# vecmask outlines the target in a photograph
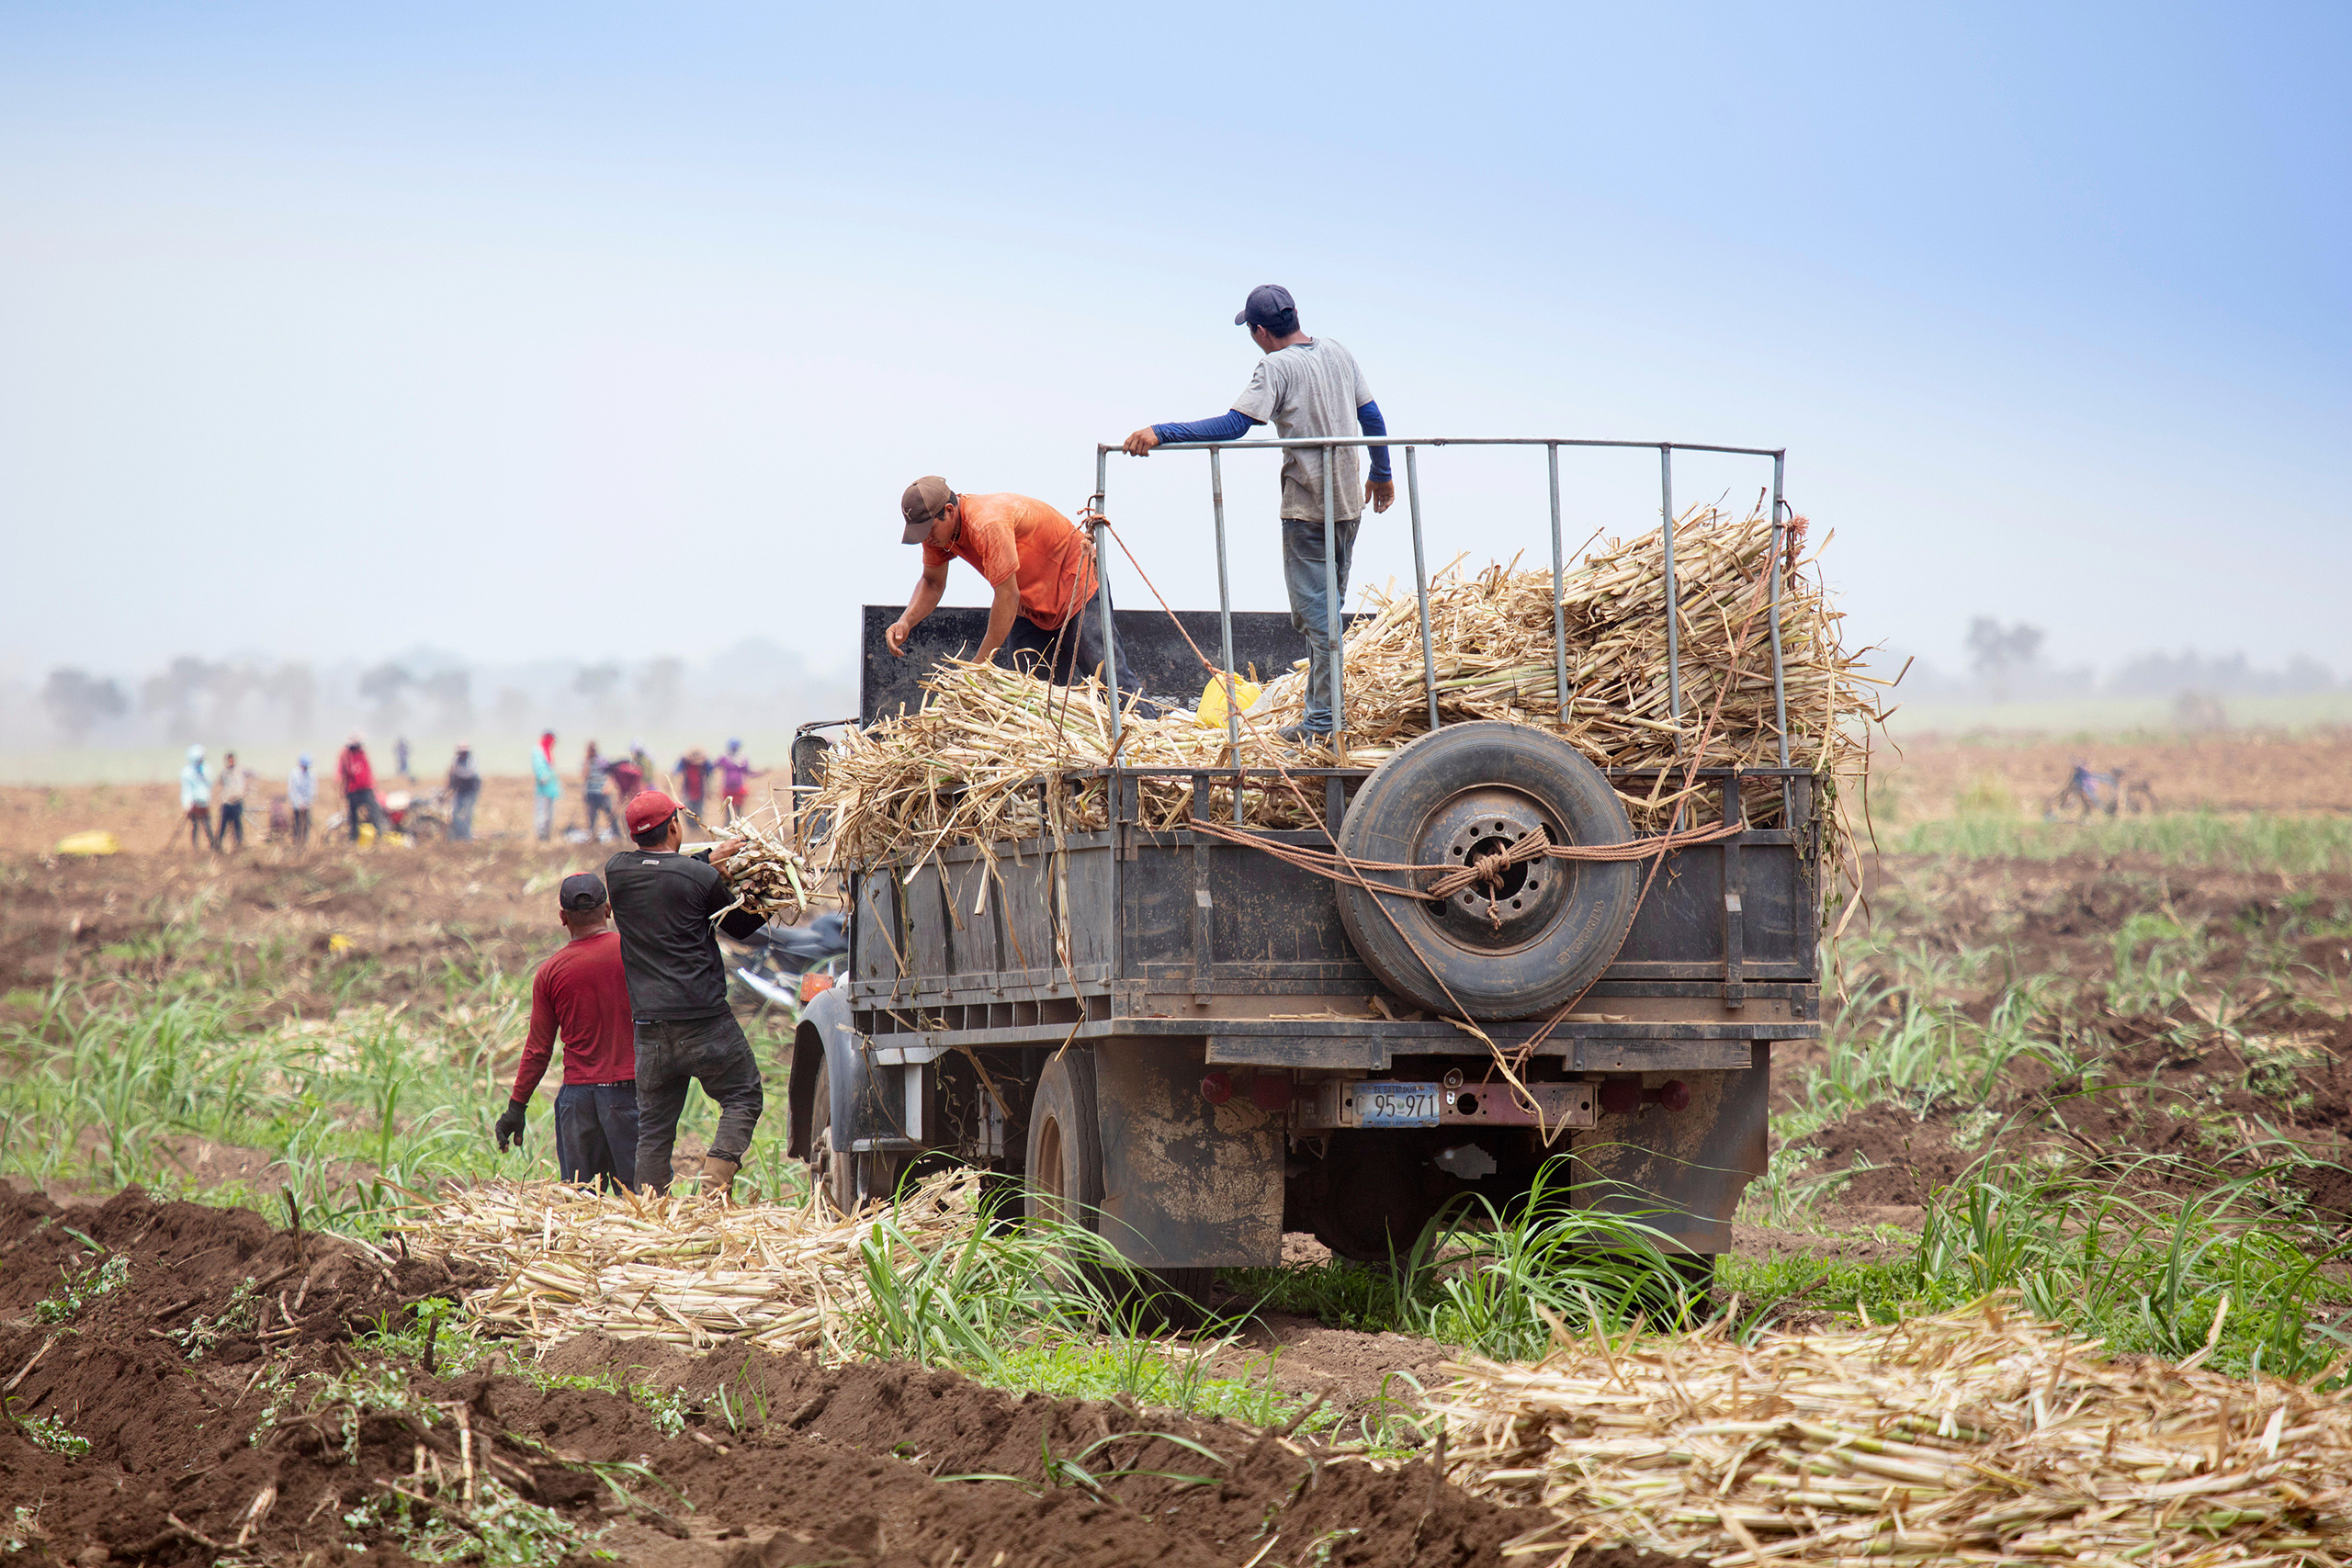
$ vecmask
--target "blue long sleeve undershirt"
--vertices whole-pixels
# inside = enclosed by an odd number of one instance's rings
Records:
[[[1229,410],[1222,415],[1197,422],[1157,423],[1152,428],[1162,444],[1232,442],[1244,437],[1253,424],[1261,423],[1237,411]],[[1357,412],[1362,434],[1374,437],[1387,434],[1385,420],[1375,401],[1368,400]],[[1369,478],[1374,482],[1390,482],[1391,475],[1389,449],[1385,446],[1370,447],[1371,460]]]

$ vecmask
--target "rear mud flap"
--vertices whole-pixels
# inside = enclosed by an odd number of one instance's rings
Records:
[[[1647,1104],[1630,1113],[1599,1115],[1597,1126],[1570,1134],[1577,1205],[1624,1214],[1665,1235],[1670,1246],[1696,1254],[1721,1254],[1732,1249],[1732,1218],[1747,1183],[1767,1173],[1770,1042],[1758,1041],[1747,1069],[1645,1073],[1641,1083],[1649,1089],[1679,1077],[1690,1090],[1690,1104],[1679,1112]]]
[[[1155,1269],[1278,1265],[1281,1259],[1284,1147],[1281,1117],[1238,1099],[1213,1107],[1200,1093],[1205,1063],[1205,1041],[1189,1040],[1138,1046],[1110,1044],[1096,1052],[1097,1097],[1104,1175],[1102,1235],[1133,1262]]]

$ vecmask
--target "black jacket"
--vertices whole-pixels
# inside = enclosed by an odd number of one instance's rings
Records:
[[[720,872],[708,864],[707,851],[693,855],[630,848],[612,856],[604,872],[618,932],[634,1019],[652,1022],[715,1018],[729,1011],[726,972],[710,918],[734,899]],[[740,941],[762,928],[762,918],[739,908],[727,915],[718,928]]]

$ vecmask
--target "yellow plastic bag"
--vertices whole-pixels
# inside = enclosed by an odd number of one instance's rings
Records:
[[[1202,728],[1223,728],[1227,722],[1226,677],[1219,676],[1210,680],[1205,685],[1196,714],[1196,722]],[[1235,698],[1245,713],[1261,694],[1261,688],[1259,683],[1236,676],[1233,680]]]
[[[71,834],[59,840],[55,852],[67,855],[85,856],[100,856],[116,854],[119,850],[119,840],[112,833],[103,829],[90,829]]]

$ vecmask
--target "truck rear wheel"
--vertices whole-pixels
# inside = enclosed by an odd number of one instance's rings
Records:
[[[903,1163],[897,1157],[882,1154],[838,1149],[834,1146],[829,1074],[820,1058],[813,1083],[808,1163],[811,1182],[838,1213],[851,1217],[870,1201],[889,1200],[894,1194]]]
[[[1636,862],[1567,861],[1546,856],[1512,863],[1442,901],[1379,894],[1380,886],[1428,888],[1430,874],[1364,871],[1370,888],[1348,881],[1338,885],[1339,917],[1360,958],[1387,987],[1430,1012],[1503,1021],[1539,1015],[1572,1000],[1609,965],[1632,921],[1639,885]],[[1491,720],[1450,725],[1409,742],[1376,768],[1349,806],[1338,846],[1352,862],[1463,869],[1519,845],[1540,829],[1553,844],[1618,845],[1634,838],[1629,818],[1603,773],[1566,741],[1531,727]]]
[[[1024,1211],[1028,1216],[1096,1230],[1102,1196],[1103,1168],[1097,1108],[1094,1066],[1091,1052],[1063,1049],[1046,1064],[1033,1100],[1028,1134]]]
[[[1032,1101],[1028,1134],[1024,1212],[1028,1217],[1078,1226],[1100,1234],[1104,1177],[1094,1058],[1090,1052],[1069,1049],[1057,1053],[1045,1067]],[[1216,1272],[1210,1268],[1132,1269],[1132,1280],[1090,1264],[1080,1270],[1105,1298],[1141,1307],[1148,1316],[1180,1324],[1206,1301]]]

